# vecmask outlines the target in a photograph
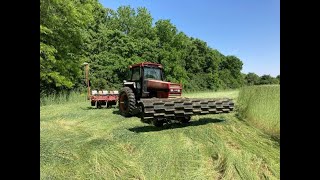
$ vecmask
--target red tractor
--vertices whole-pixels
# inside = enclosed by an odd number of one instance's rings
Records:
[[[122,115],[126,117],[137,115],[141,117],[141,121],[145,123],[151,123],[156,126],[162,126],[165,122],[179,121],[183,123],[190,121],[192,115],[227,113],[234,109],[234,104],[232,100],[227,98],[217,99],[200,99],[182,98],[182,84],[174,83],[164,81],[163,66],[160,64],[148,62],[142,62],[144,63],[135,64],[129,67],[130,71],[130,76],[128,81],[124,81],[123,87],[119,94],[119,110]]]

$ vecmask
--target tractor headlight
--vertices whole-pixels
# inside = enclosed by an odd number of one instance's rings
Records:
[[[180,89],[170,89],[170,92],[180,92]]]
[[[141,89],[141,86],[139,82],[136,83],[137,89]]]

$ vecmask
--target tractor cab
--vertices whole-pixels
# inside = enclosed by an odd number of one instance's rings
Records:
[[[143,62],[129,66],[130,74],[127,81],[124,82],[124,86],[130,87],[133,91],[137,99],[144,98],[150,98],[154,97],[161,98],[167,98],[171,95],[176,96],[181,96],[182,87],[181,84],[173,83],[168,82],[164,81],[164,77],[163,68],[161,64],[154,63],[148,62]]]
[[[135,81],[142,79],[140,78],[146,79],[150,79],[159,80],[163,81],[164,80],[163,76],[162,65],[155,63],[143,62],[145,63],[140,63],[129,66],[130,71],[129,78],[128,80],[132,82]]]

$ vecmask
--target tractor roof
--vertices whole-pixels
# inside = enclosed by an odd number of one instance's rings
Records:
[[[130,67],[131,68],[136,67],[139,66],[137,67],[150,66],[154,66],[160,68],[162,68],[162,65],[157,63],[147,62],[143,62],[141,63],[134,64],[128,67]]]

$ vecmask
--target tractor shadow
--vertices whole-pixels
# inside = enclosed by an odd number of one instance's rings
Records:
[[[85,107],[79,107],[83,110],[100,110],[98,108],[94,107],[93,107],[89,106],[91,107],[87,107],[83,108]]]
[[[156,127],[152,125],[146,126],[141,126],[127,129],[130,131],[137,133],[150,132],[161,131],[171,129],[175,129],[188,127],[205,125],[211,123],[222,123],[226,121],[222,119],[200,118],[199,120],[193,121],[186,123],[178,123],[166,124],[162,127]]]
[[[115,107],[111,106],[113,107],[105,107],[97,108],[94,106],[89,106],[85,108],[81,107],[79,107],[83,110],[96,110],[109,109],[115,109]]]
[[[112,111],[112,113],[117,115],[121,115],[119,109],[116,109]]]

